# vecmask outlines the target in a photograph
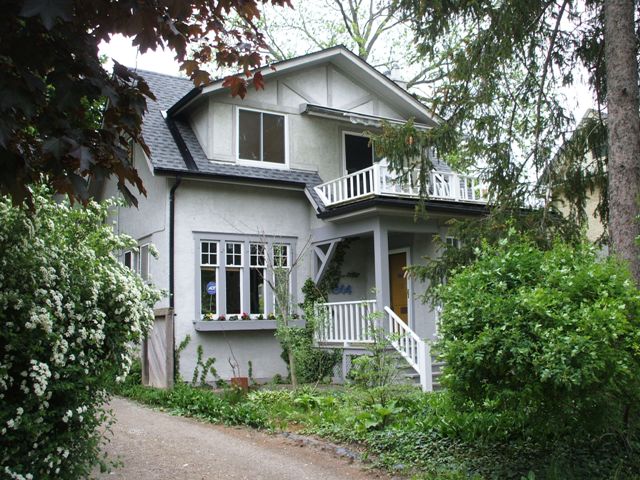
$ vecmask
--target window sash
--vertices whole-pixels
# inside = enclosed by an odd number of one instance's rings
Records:
[[[287,163],[286,152],[286,117],[282,114],[239,108],[237,126],[238,126],[237,141],[237,149],[238,159],[242,160],[267,163],[267,164],[284,165]],[[259,121],[258,132],[255,132],[259,135],[258,152],[258,158],[247,158],[242,154],[242,150],[247,150],[242,147],[242,141],[243,137],[241,131],[242,116],[243,112],[249,114],[259,115]],[[282,131],[280,132],[271,125],[271,129],[276,130],[268,134],[269,141],[274,141],[276,135],[282,143],[282,145],[272,145],[265,148],[265,116],[269,116],[268,124],[277,123],[281,118],[282,126]],[[282,158],[277,158],[272,155],[282,154]],[[265,159],[265,150],[271,158]]]
[[[218,241],[200,241],[200,266],[218,266]]]
[[[243,243],[239,242],[225,242],[225,265],[228,267],[243,267]]]

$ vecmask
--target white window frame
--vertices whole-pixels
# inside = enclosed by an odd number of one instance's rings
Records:
[[[240,280],[239,284],[240,306],[240,312],[230,312],[226,300],[229,293],[229,286],[227,283],[225,277],[225,303],[226,307],[225,315],[229,316],[232,315],[241,315],[245,296],[244,285],[245,272],[244,263],[244,248],[245,242],[232,240],[224,240],[224,270],[226,276],[229,269],[235,269],[239,270],[239,276]],[[240,245],[240,265],[234,263],[230,264],[227,261],[227,245]],[[236,254],[235,252],[231,254],[235,261]]]
[[[235,156],[238,163],[253,166],[257,166],[265,168],[289,169],[289,127],[288,114],[279,112],[261,109],[250,108],[242,106],[236,106],[235,112]],[[261,160],[244,159],[240,157],[239,147],[240,137],[240,131],[239,122],[240,110],[256,112],[265,114],[278,115],[284,117],[284,164],[278,163],[268,162]],[[260,136],[261,134],[261,149],[263,144],[262,139],[263,131],[261,127]]]
[[[249,242],[249,255],[248,270],[247,270],[249,277],[249,310],[251,310],[251,286],[250,277],[252,269],[261,269],[263,277],[262,289],[263,301],[263,312],[256,312],[250,311],[248,315],[267,315],[267,279],[266,277],[268,268],[266,258],[268,244],[258,242]],[[260,259],[260,254],[253,255],[251,252],[251,247],[255,245],[263,248],[262,257],[262,264],[260,265],[258,261],[257,265],[253,263],[254,258],[258,260]]]
[[[292,288],[291,267],[291,245],[286,243],[271,243],[271,254],[273,262],[272,269],[270,273],[275,286],[276,281],[275,268],[282,268],[290,271],[287,277],[289,294],[291,298],[293,290]],[[276,264],[275,248],[283,246],[286,247],[286,253],[287,265],[283,267]],[[277,314],[277,304],[276,293],[273,290],[271,291],[273,298],[272,300],[273,304],[274,313]]]
[[[134,251],[132,250],[126,250],[123,254],[123,265],[128,268],[132,271],[137,273],[137,259]],[[128,254],[130,257],[130,264],[128,267],[126,263],[126,258]]]
[[[212,240],[204,240],[204,239],[199,242],[200,247],[198,260],[199,268],[198,274],[199,290],[201,296],[203,287],[201,283],[202,273],[201,274],[203,268],[207,270],[213,270],[215,274],[216,292],[216,305],[215,312],[211,312],[216,316],[219,316],[220,312],[219,306],[220,304],[219,299],[220,291],[219,286],[220,264],[220,242]],[[216,263],[202,263],[202,245],[205,243],[216,245]],[[202,298],[199,298],[200,303],[198,307],[200,310],[200,318],[203,319],[205,314],[202,310]],[[208,257],[211,253],[207,252]]]
[[[342,167],[343,175],[347,175],[346,156],[346,136],[348,135],[368,138],[369,137],[362,132],[359,132],[343,130],[342,133],[342,140],[341,144],[342,156]],[[376,157],[375,154],[375,149],[372,144],[372,166],[375,162]]]

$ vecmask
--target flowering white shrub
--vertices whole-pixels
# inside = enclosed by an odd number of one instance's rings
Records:
[[[116,252],[136,246],[130,237],[116,235],[106,221],[112,202],[102,204],[92,203],[86,208],[73,208],[67,202],[55,203],[48,191],[41,189],[34,193],[34,212],[12,206],[9,199],[0,199],[0,478],[28,479],[79,478],[88,475],[96,464],[102,462],[100,451],[101,437],[98,427],[110,418],[103,406],[108,397],[106,390],[115,378],[124,379],[130,367],[135,348],[153,320],[152,307],[161,295],[118,261]]]

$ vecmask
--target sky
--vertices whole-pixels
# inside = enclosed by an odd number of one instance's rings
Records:
[[[112,36],[111,42],[100,44],[100,53],[128,67],[135,68],[173,75],[182,76],[178,64],[173,57],[173,53],[169,50],[150,51],[144,54],[139,53],[137,47],[133,46],[131,40],[120,35]],[[578,81],[572,86],[563,88],[562,93],[566,96],[568,109],[572,112],[577,123],[589,108],[594,108],[595,103],[592,95],[586,83],[586,72],[579,72],[575,77]],[[111,64],[107,64],[107,69],[111,69]]]

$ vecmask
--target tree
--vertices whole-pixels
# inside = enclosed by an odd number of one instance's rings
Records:
[[[96,463],[102,463],[102,423],[108,428],[112,420],[105,406],[108,399],[107,389],[126,376],[137,352],[136,347],[153,323],[153,306],[160,298],[160,293],[119,261],[116,254],[120,251],[137,247],[137,242],[128,236],[116,235],[107,220],[116,204],[113,200],[100,205],[90,201],[85,208],[72,208],[67,201],[55,202],[50,191],[37,186],[33,192],[34,215],[22,207],[13,206],[7,196],[0,198],[0,418],[0,461],[2,478],[25,479],[75,479],[89,477]]]
[[[130,142],[136,142],[149,154],[140,130],[147,100],[155,98],[141,76],[116,63],[112,73],[107,72],[99,61],[98,45],[117,33],[132,37],[141,52],[166,46],[174,51],[176,59],[196,86],[206,84],[212,77],[200,65],[214,61],[219,67],[240,69],[240,76],[227,76],[224,82],[234,95],[245,96],[250,77],[255,88],[262,88],[263,80],[259,70],[266,44],[255,23],[260,17],[260,7],[267,3],[279,7],[289,4],[289,0],[221,0],[217,2],[198,0],[194,2],[167,1],[157,2],[129,0],[110,2],[95,0],[82,1],[10,0],[2,4],[4,13],[0,19],[0,165],[0,194],[10,194],[16,204],[31,199],[30,186],[44,179],[58,192],[85,203],[89,200],[88,182],[112,175],[117,177],[119,189],[128,200],[137,203],[127,184],[131,184],[144,194],[145,189],[128,156]],[[242,19],[240,28],[234,18]]]
[[[594,246],[583,244],[573,246],[557,242],[544,251],[509,227],[507,234],[497,247],[486,243],[481,246],[478,260],[454,276],[440,289],[445,303],[442,319],[439,344],[447,366],[444,381],[452,396],[460,406],[520,419],[512,428],[539,432],[546,439],[563,432],[611,432],[628,433],[631,414],[635,419],[632,428],[637,429],[637,412],[631,410],[637,404],[640,382],[640,353],[636,347],[640,338],[640,297],[627,269],[612,257],[600,259]]]
[[[635,3],[630,0],[615,2],[607,0],[540,0],[530,1],[508,0],[503,2],[454,0],[447,2],[430,2],[423,0],[400,0],[402,10],[411,21],[418,40],[418,49],[427,59],[439,57],[438,40],[451,36],[460,40],[451,52],[445,79],[435,90],[432,99],[434,110],[445,119],[434,139],[442,154],[452,165],[462,169],[480,163],[498,209],[517,215],[521,208],[528,206],[535,195],[536,177],[549,168],[559,141],[568,140],[572,120],[563,103],[559,87],[574,84],[578,66],[587,69],[589,83],[598,104],[598,121],[607,128],[610,155],[608,167],[609,213],[613,222],[610,229],[612,250],[630,264],[635,280],[640,283],[640,252],[636,243],[638,207],[638,134],[637,75],[638,33],[633,31]],[[543,228],[551,216],[542,215],[540,221]],[[552,208],[551,198],[546,197],[545,211]],[[607,119],[603,113],[606,100],[608,106]],[[574,163],[583,161],[575,156]]]
[[[440,79],[438,65],[422,62],[416,52],[411,48],[413,34],[409,28],[407,19],[402,13],[398,4],[379,0],[374,2],[362,0],[325,0],[321,2],[294,2],[295,9],[284,12],[266,9],[258,25],[268,39],[270,55],[278,61],[314,51],[342,44],[361,58],[386,74],[405,82],[408,89],[419,85],[430,84]],[[292,42],[291,31],[298,33]]]
[[[605,29],[605,55],[607,90],[607,111],[608,145],[610,233],[612,247],[617,255],[629,263],[636,282],[640,282],[640,253],[636,241],[640,235],[640,225],[638,221],[640,193],[640,129],[638,83],[638,50],[634,18],[634,2],[630,0],[605,0],[604,5]]]

